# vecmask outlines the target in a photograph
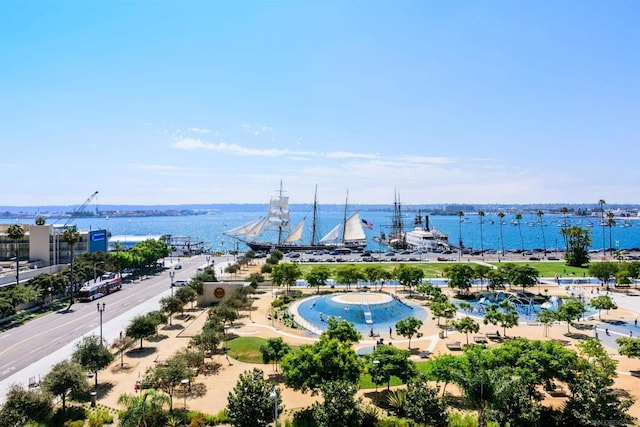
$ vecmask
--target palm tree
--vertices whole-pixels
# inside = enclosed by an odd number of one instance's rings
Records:
[[[543,248],[544,252],[543,253],[543,257],[546,257],[546,243],[544,231],[544,226],[542,216],[543,218],[544,213],[542,210],[538,210],[536,214],[538,216],[540,225],[543,242]]]
[[[19,247],[18,240],[24,239],[25,233],[23,227],[19,224],[11,224],[7,229],[7,233],[8,237],[14,241],[14,246],[16,262],[16,286],[19,285]]]
[[[521,241],[521,247],[523,254],[525,250],[524,248],[524,244],[523,237],[521,229],[521,225],[522,215],[521,213],[517,213],[515,216],[517,223],[519,231],[519,233]]]
[[[483,246],[483,225],[485,213],[484,211],[481,210],[477,212],[480,219],[479,225],[480,223],[480,236],[481,252],[481,256],[483,256],[483,251],[484,253]]]
[[[68,311],[73,303],[73,296],[75,283],[74,276],[74,248],[80,239],[80,234],[74,226],[65,230],[62,236],[63,240],[68,244],[70,252],[70,264],[71,268],[70,281],[70,294],[69,305],[66,310]]]
[[[601,218],[602,236],[603,260],[604,259],[606,259],[605,240],[605,233],[604,212],[604,205],[607,203],[602,199],[598,200],[598,204],[600,207]]]
[[[500,218],[499,223],[500,227],[500,231],[501,249],[502,255],[504,258],[504,247],[503,230],[503,226],[505,214],[505,213],[501,211],[496,215]]]
[[[610,251],[610,255],[612,255],[613,256],[612,237],[612,227],[616,226],[616,221],[615,221],[613,212],[609,211],[608,213],[607,211],[607,220],[606,224],[609,228]]]
[[[560,210],[563,216],[563,225],[562,229],[566,229],[568,224],[567,223],[567,218],[566,216],[568,212],[568,208],[566,207],[562,207]],[[566,250],[568,253],[568,244],[567,239],[565,234],[563,234],[564,239],[565,243]]]
[[[459,211],[458,210],[457,215],[459,218],[459,259],[461,258],[462,254],[463,247],[462,234],[462,224],[464,215],[464,211]]]
[[[126,427],[130,427],[151,426],[160,419],[165,411],[165,407],[169,405],[170,401],[169,396],[158,392],[154,389],[144,390],[141,396],[125,394],[121,395],[118,399],[118,403],[126,407],[120,419],[121,426]]]

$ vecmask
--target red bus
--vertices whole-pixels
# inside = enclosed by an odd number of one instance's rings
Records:
[[[102,276],[101,281],[94,284],[87,285],[81,288],[78,294],[78,300],[84,302],[89,302],[109,294],[117,291],[121,289],[122,285],[121,279],[113,274],[106,274]]]

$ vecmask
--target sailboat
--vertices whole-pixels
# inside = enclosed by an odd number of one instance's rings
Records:
[[[289,198],[284,195],[284,191],[281,182],[280,189],[277,195],[271,198],[268,211],[265,217],[258,218],[231,230],[222,233],[243,242],[254,251],[267,252],[276,249],[286,252],[295,251],[302,251],[329,250],[342,247],[354,250],[362,250],[367,244],[367,238],[362,225],[362,220],[357,212],[347,217],[347,208],[345,204],[345,216],[343,221],[336,226],[325,236],[318,240],[317,235],[317,186],[315,191],[312,215],[311,236],[309,243],[299,243],[302,239],[306,218],[303,218],[291,231],[290,220]],[[277,233],[277,238],[272,241],[258,239],[269,231]]]
[[[358,212],[356,212],[347,217],[348,201],[348,194],[345,202],[344,217],[343,221],[335,226],[332,230],[319,240],[319,245],[328,246],[333,249],[340,248],[344,248],[354,250],[361,250],[365,248],[367,244],[367,238],[363,228],[363,222]]]

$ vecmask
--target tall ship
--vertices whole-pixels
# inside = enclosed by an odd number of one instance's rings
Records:
[[[379,243],[387,246],[393,249],[406,249],[408,246],[406,240],[406,234],[404,230],[404,224],[399,194],[398,194],[397,190],[394,194],[394,205],[391,229],[387,235],[383,232],[381,232],[379,237],[374,238],[375,241]]]
[[[318,239],[317,218],[317,186],[315,191],[311,222],[311,235],[308,242],[302,242],[306,221],[306,215],[292,230],[290,220],[289,197],[284,195],[284,191],[281,182],[278,194],[271,198],[266,216],[261,217],[223,233],[228,236],[244,243],[254,251],[267,252],[276,249],[286,252],[299,251],[331,250],[339,248],[354,250],[363,250],[367,244],[367,238],[363,228],[363,222],[358,212],[347,216],[347,202],[345,202],[344,218],[329,233]],[[273,240],[266,239],[267,234],[273,236]]]

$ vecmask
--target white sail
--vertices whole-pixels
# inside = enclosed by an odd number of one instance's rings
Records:
[[[270,203],[268,215],[268,222],[270,226],[280,227],[284,228],[289,227],[290,212],[288,200],[288,197],[279,195],[281,196],[273,197],[271,198]]]
[[[294,229],[285,240],[284,242],[286,243],[290,243],[295,242],[301,240],[305,221],[304,218]]]
[[[328,233],[321,239],[320,239],[319,243],[324,243],[335,242],[339,240],[341,225],[343,224],[338,224]]]
[[[256,229],[254,228],[262,223],[266,222],[266,218],[258,218],[231,230],[224,233],[230,235],[237,235],[246,237],[251,230]]]
[[[345,223],[344,238],[344,242],[348,242],[366,240],[366,236],[364,230],[362,226],[362,222],[358,211],[349,217]]]
[[[267,220],[268,219],[264,218],[253,226],[245,235],[248,238],[254,238],[262,234],[267,223]]]

